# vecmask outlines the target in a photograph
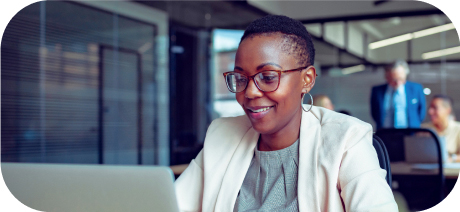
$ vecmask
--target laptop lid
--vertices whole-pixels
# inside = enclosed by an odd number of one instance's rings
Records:
[[[174,178],[171,171],[168,167],[150,166],[81,165],[65,164],[1,163],[1,167],[4,180],[11,193],[24,204],[36,210],[51,212],[58,211],[80,212],[129,211],[153,211],[178,212],[178,207],[173,182]]]
[[[406,162],[411,163],[438,163],[438,153],[436,144],[434,138],[430,136],[404,136],[404,145]],[[440,143],[443,162],[445,162],[447,156],[447,152],[445,146],[445,140],[441,138]]]

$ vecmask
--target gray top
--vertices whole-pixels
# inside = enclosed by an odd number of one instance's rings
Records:
[[[299,148],[299,139],[290,146],[281,150],[271,151],[260,151],[256,148],[254,156],[244,180],[235,204],[234,211],[298,211],[297,188]]]

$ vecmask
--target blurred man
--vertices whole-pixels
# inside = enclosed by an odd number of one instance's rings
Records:
[[[396,62],[386,67],[385,68],[385,76],[387,84],[376,86],[372,88],[371,99],[371,108],[372,116],[377,125],[377,129],[384,128],[419,128],[425,116],[426,110],[426,103],[423,88],[420,84],[412,82],[406,80],[409,70],[408,64],[402,60],[397,60]]]
[[[422,127],[427,128],[433,129],[440,137],[444,137],[446,142],[447,151],[449,154],[449,160],[455,162],[460,162],[460,123],[453,120],[453,100],[449,96],[443,95],[435,95],[432,100],[429,107],[428,112],[431,122],[423,124]]]

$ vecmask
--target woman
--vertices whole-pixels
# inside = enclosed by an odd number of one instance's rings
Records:
[[[446,142],[447,151],[449,154],[448,162],[460,162],[460,123],[453,120],[453,100],[448,96],[439,94],[434,96],[429,106],[428,113],[430,117],[431,123],[422,124],[422,127],[427,128],[433,129],[440,137],[444,137]]]
[[[236,54],[234,72],[224,73],[229,91],[236,93],[236,99],[245,111],[245,116],[218,119],[212,122],[208,129],[203,149],[176,181],[176,192],[180,209],[184,211],[369,211],[398,211],[390,189],[385,180],[385,171],[380,168],[375,151],[371,143],[372,129],[370,125],[354,118],[325,109],[308,105],[302,107],[303,98],[315,85],[316,71],[312,65],[314,60],[314,50],[311,38],[303,25],[299,22],[284,16],[267,16],[250,23],[242,38]]]

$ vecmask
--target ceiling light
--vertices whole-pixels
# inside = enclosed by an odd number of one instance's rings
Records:
[[[365,69],[365,65],[361,64],[359,65],[358,65],[342,69],[342,74],[346,75],[349,74],[358,72],[366,70]]]
[[[431,28],[411,33],[409,33],[391,38],[375,42],[369,44],[369,49],[375,49],[394,44],[402,42],[409,40],[426,36],[450,30],[455,29],[455,27],[452,23],[448,23],[450,24],[447,24]]]
[[[450,30],[455,29],[455,27],[452,22],[451,24],[447,24],[440,26],[431,28],[424,30],[423,30],[416,32],[413,33],[413,38],[417,38],[426,36]]]
[[[422,56],[423,59],[427,59],[439,57],[453,54],[458,53],[460,53],[460,46],[456,47],[454,47],[446,49],[429,52],[423,53]]]
[[[407,33],[409,34],[406,34],[391,38],[383,40],[376,42],[370,43],[369,45],[369,49],[375,49],[386,46],[402,42],[409,40],[411,40],[413,37],[412,33]]]

